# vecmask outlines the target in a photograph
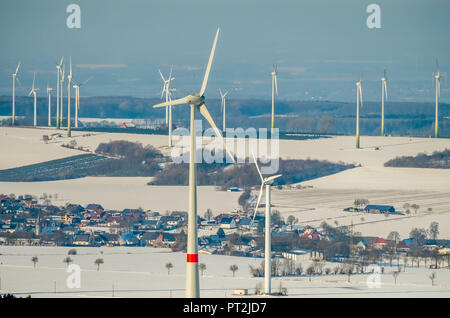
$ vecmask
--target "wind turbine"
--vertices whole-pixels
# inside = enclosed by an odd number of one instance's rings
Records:
[[[360,143],[359,124],[359,115],[360,103],[362,108],[363,107],[362,90],[362,80],[360,79],[356,84],[357,89],[356,94],[357,92],[357,109],[356,128],[356,148],[359,149],[360,147]]]
[[[158,70],[163,82],[163,88],[161,92],[161,98],[165,95],[166,99],[166,103],[170,106],[166,106],[166,125],[168,125],[169,137],[169,141],[168,146],[172,148],[172,107],[169,101],[171,101],[171,91],[175,90],[170,88],[171,81],[175,79],[176,78],[172,77],[172,73],[173,67],[171,67],[170,73],[168,79],[166,80],[160,70]]]
[[[61,71],[60,86],[60,127],[62,126],[63,122],[63,98],[64,84],[65,66],[66,65],[62,65]]]
[[[385,135],[384,126],[384,112],[385,98],[387,101],[387,83],[386,70],[384,70],[384,74],[382,78],[381,77],[382,85],[382,113],[381,132],[381,136],[383,136]]]
[[[57,84],[56,88],[57,94],[57,105],[56,124],[56,128],[59,129],[60,127],[60,85],[60,80],[61,68],[63,61],[64,57],[61,57],[60,63],[56,66],[57,70]]]
[[[80,87],[87,83],[92,77],[92,76],[90,77],[82,83],[81,84],[77,84],[75,80],[73,80],[74,84],[73,87],[75,90],[75,128],[78,128],[78,112],[80,105],[80,100],[79,91]]]
[[[282,176],[281,174],[276,175],[264,178],[262,175],[257,163],[257,161],[253,153],[252,154],[253,158],[256,168],[261,179],[261,184],[259,193],[252,222],[253,224],[260,202],[263,192],[265,185],[266,189],[266,196],[265,219],[265,268],[264,272],[265,276],[265,294],[269,295],[271,292],[271,224],[270,220],[271,216],[271,185],[274,180]]]
[[[20,84],[20,82],[17,77],[17,75],[19,68],[21,64],[20,60],[19,62],[14,73],[12,73],[13,87],[12,105],[12,125],[16,124],[15,123],[15,83],[16,79]]]
[[[153,106],[154,108],[186,104],[190,104],[190,150],[189,173],[189,197],[187,251],[186,289],[186,297],[191,298],[196,298],[200,296],[199,285],[198,258],[197,218],[197,200],[196,173],[195,154],[196,150],[195,129],[195,112],[197,108],[204,118],[210,123],[216,134],[221,140],[225,149],[227,148],[220,132],[216,126],[205,104],[204,92],[205,92],[212,63],[214,56],[215,50],[220,28],[218,28],[215,37],[207,66],[200,92],[189,95],[183,98],[159,104]],[[235,161],[233,155],[230,155],[234,163]]]
[[[68,81],[67,92],[68,90],[68,103],[67,122],[67,136],[70,137],[71,137],[71,125],[70,121],[71,111],[70,106],[71,96],[71,87],[72,73],[72,69],[71,56],[70,59],[70,69],[69,73],[67,77]]]
[[[275,92],[278,97],[277,78],[277,69],[276,65],[274,65],[274,69],[271,74],[272,76],[272,106],[271,123],[271,127],[272,131],[274,127],[274,112],[275,96]]]
[[[34,100],[34,117],[33,126],[36,127],[37,125],[37,107],[36,93],[39,89],[40,88],[35,88],[35,71],[34,73],[32,87],[28,96],[29,96],[32,94],[33,94]]]
[[[47,84],[47,89],[46,89],[48,97],[48,126],[51,127],[51,92],[53,89],[54,88],[48,87],[48,85]]]
[[[219,91],[221,96],[221,108],[223,115],[223,132],[225,132],[226,128],[226,97],[229,91],[227,91],[223,94],[220,88],[219,87]]]
[[[440,74],[438,60],[436,60],[436,64],[437,70],[436,74],[434,75],[436,88],[435,106],[435,138],[438,138],[439,133],[438,128],[438,111],[440,92]]]

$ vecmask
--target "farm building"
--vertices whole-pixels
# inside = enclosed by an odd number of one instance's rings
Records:
[[[364,209],[365,212],[374,213],[383,213],[381,214],[388,213],[395,213],[395,209],[393,206],[383,205],[367,205]]]

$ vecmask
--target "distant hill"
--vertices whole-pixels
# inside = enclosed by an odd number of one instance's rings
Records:
[[[313,133],[324,133],[350,135],[355,133],[355,123],[356,107],[354,103],[328,101],[287,101],[279,100],[276,104],[276,115],[275,124],[282,132]],[[81,97],[79,118],[124,118],[147,119],[162,119],[165,115],[164,109],[153,109],[153,105],[160,102],[160,98],[140,98],[125,96],[121,97]],[[387,101],[385,109],[385,121],[386,133],[396,136],[416,136],[427,137],[434,134],[434,101],[424,103],[414,102],[393,102]],[[247,128],[252,127],[262,127],[269,128],[270,122],[271,100],[253,99],[228,99],[227,104],[227,126]],[[360,127],[362,135],[380,135],[380,103],[366,101],[361,111],[361,118]],[[32,124],[33,104],[31,97],[17,96],[16,101],[17,116],[25,116],[25,119],[18,119],[19,124]],[[440,133],[442,137],[450,137],[450,104],[440,104]],[[186,106],[175,106],[173,110],[173,120],[175,125],[187,127],[189,125]],[[217,125],[221,126],[221,112],[219,99],[208,99],[208,108]],[[42,97],[38,99],[38,120],[42,125],[46,125],[47,107],[47,98]],[[11,96],[0,96],[0,116],[11,116]],[[204,122],[204,127],[209,127],[208,123]],[[56,99],[51,103],[56,106]],[[5,120],[3,124],[9,124]]]
[[[407,156],[399,157],[392,159],[385,163],[385,167],[401,167],[424,168],[449,169],[450,169],[450,149],[448,149],[439,152],[437,151],[430,155],[422,153],[416,156]]]

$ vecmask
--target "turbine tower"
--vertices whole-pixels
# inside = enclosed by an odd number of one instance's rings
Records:
[[[225,142],[220,132],[214,122],[205,104],[204,92],[205,92],[212,63],[214,56],[215,50],[220,28],[218,28],[215,37],[207,66],[200,92],[189,95],[183,98],[159,104],[153,106],[154,108],[186,104],[190,104],[190,150],[189,173],[189,193],[188,226],[187,251],[186,289],[186,298],[196,298],[200,297],[199,284],[198,259],[197,217],[197,198],[196,175],[195,152],[196,152],[195,123],[195,111],[198,109],[202,116],[208,121],[223,144],[223,146],[226,150]],[[235,163],[234,157],[227,151]]]
[[[387,83],[386,70],[384,70],[384,74],[382,78],[381,77],[382,85],[382,109],[381,128],[381,136],[383,136],[385,135],[384,124],[384,114],[385,98],[387,101]]]
[[[436,63],[437,71],[435,75],[434,74],[436,90],[435,95],[435,138],[438,138],[439,134],[438,127],[439,127],[438,118],[439,96],[440,98],[440,74],[438,61],[436,59]]]
[[[173,67],[171,67],[170,73],[168,79],[166,80],[160,70],[158,70],[163,82],[163,88],[161,92],[161,100],[165,94],[166,99],[166,103],[169,103],[169,106],[166,107],[166,125],[168,125],[169,141],[167,146],[172,147],[172,107],[169,102],[171,101],[171,92],[175,90],[170,88],[171,81],[175,79],[172,75]]]
[[[226,97],[229,91],[226,91],[224,94],[219,87],[219,91],[221,96],[221,108],[223,115],[223,132],[225,132],[226,128]]]
[[[80,105],[80,100],[79,91],[80,87],[87,83],[92,77],[92,76],[90,77],[82,83],[81,84],[77,84],[75,80],[73,80],[74,84],[73,87],[75,90],[75,128],[78,128],[78,112]]]
[[[21,64],[20,60],[19,62],[14,73],[12,73],[13,87],[12,105],[12,125],[16,124],[15,123],[15,82],[16,80],[20,83],[17,77],[17,75],[19,68]]]
[[[33,94],[34,100],[34,115],[33,126],[36,127],[37,125],[37,107],[36,92],[40,89],[36,88],[35,87],[35,71],[34,73],[32,87],[28,96],[29,96],[32,94]]]
[[[252,152],[254,162],[259,175],[261,180],[261,184],[260,188],[253,218],[252,223],[253,224],[260,202],[263,192],[265,185],[266,189],[266,195],[265,218],[265,267],[264,271],[265,279],[265,294],[270,295],[271,291],[271,220],[270,222],[271,214],[271,185],[274,180],[282,176],[281,174],[276,175],[265,178],[262,175],[257,163],[257,160]]]
[[[63,121],[63,98],[64,84],[65,66],[66,65],[62,65],[61,71],[60,86],[60,127],[62,127]]]
[[[274,69],[271,74],[272,76],[272,104],[271,123],[271,127],[272,131],[274,127],[274,112],[275,96],[275,92],[278,97],[277,78],[277,69],[276,65],[274,65]]]
[[[71,89],[72,72],[72,68],[71,57],[70,58],[70,62],[69,73],[67,77],[68,83],[67,89],[68,93],[68,98],[67,96],[68,102],[67,123],[67,136],[70,137],[71,137],[71,125],[70,121],[71,111],[70,107]]]
[[[362,108],[363,104],[362,93],[362,80],[360,79],[356,84],[357,89],[356,94],[357,92],[357,105],[356,132],[356,148],[359,149],[360,147],[360,143],[359,124],[359,115],[360,103]]]
[[[54,89],[50,87],[49,88],[47,84],[47,88],[46,92],[47,90],[48,100],[48,126],[51,127],[51,91]]]
[[[57,110],[56,117],[56,128],[59,129],[60,127],[60,85],[60,80],[61,68],[63,61],[64,57],[61,57],[60,63],[56,66],[57,70],[57,84],[56,89],[57,93],[57,97],[56,102],[57,100],[57,107],[56,105]]]

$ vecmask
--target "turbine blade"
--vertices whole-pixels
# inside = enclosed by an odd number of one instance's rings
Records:
[[[440,97],[440,79],[438,79],[437,82],[438,93],[438,97]]]
[[[215,52],[215,50],[220,29],[221,28],[218,28],[216,34],[213,44],[209,59],[205,73],[201,89],[199,94],[200,94],[201,97],[204,93],[206,89],[207,84],[209,75],[210,73],[211,67]]]
[[[223,94],[220,88],[219,87],[219,91],[222,98],[223,98]]]
[[[360,100],[361,107],[363,107],[363,102],[362,91],[362,87],[360,84],[359,88]]]
[[[17,74],[18,71],[21,64],[21,62],[20,60],[16,68],[15,74]]]
[[[70,58],[70,71],[69,75],[72,76],[72,67],[71,56]]]
[[[78,85],[80,86],[84,85],[90,81],[93,77],[94,76],[90,76],[89,78],[82,83]]]
[[[64,59],[64,56],[62,56],[60,60],[59,66],[63,66],[62,65]]]
[[[18,77],[16,76],[15,78],[21,87],[22,87],[22,85]]]
[[[157,108],[169,106],[179,105],[184,104],[188,104],[189,100],[189,96],[187,96],[185,97],[180,99],[174,100],[170,102],[165,102],[158,104],[154,105],[153,108]]]
[[[172,79],[173,65],[172,65],[170,70],[169,77],[169,84]]]
[[[166,81],[160,70],[158,68],[158,71],[164,83],[166,82]]]
[[[254,162],[259,175],[262,182],[264,182],[264,179],[261,173],[258,165],[257,162],[256,158],[253,152],[252,153],[253,160]]]
[[[277,174],[279,175],[272,176],[265,179],[264,180],[265,183],[267,183],[276,179],[282,176],[282,174]]]
[[[264,186],[264,182],[262,182],[260,188],[260,190],[258,196],[257,202],[255,208],[254,214],[252,220],[252,225],[254,222],[254,220],[261,200]]]
[[[223,146],[223,147],[230,157],[232,158],[234,164],[235,162],[234,155],[227,149],[225,141],[221,134],[220,130],[217,127],[208,110],[207,109],[206,105],[203,102],[203,104],[199,106],[199,110],[202,115],[209,123],[214,130],[216,134],[222,142]]]
[[[32,89],[33,90],[34,90],[35,78],[35,72],[33,73],[34,75],[33,76]]]
[[[277,80],[277,75],[274,76],[275,84],[275,90],[277,97],[278,95]]]
[[[385,98],[388,99],[387,87],[387,83],[385,80],[384,84],[385,92]]]

